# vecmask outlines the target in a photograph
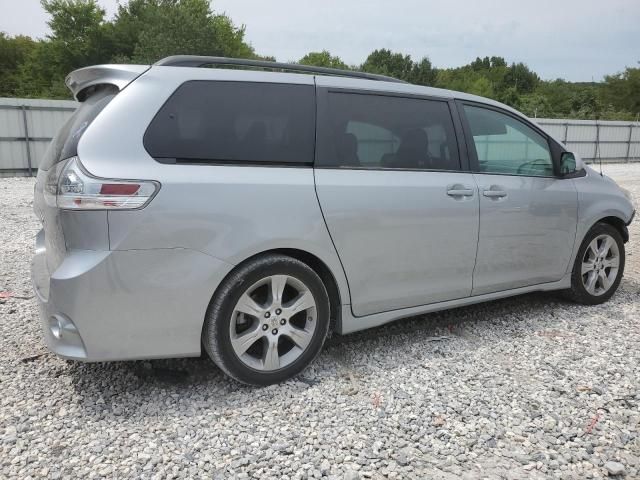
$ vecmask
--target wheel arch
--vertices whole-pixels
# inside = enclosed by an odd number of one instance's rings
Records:
[[[341,315],[343,300],[337,279],[332,271],[325,262],[316,255],[304,250],[296,248],[274,248],[256,253],[246,258],[232,268],[216,288],[211,298],[209,305],[210,306],[223,284],[239,267],[256,258],[270,254],[276,254],[285,255],[298,260],[304,263],[308,266],[319,276],[326,288],[330,302],[330,320],[329,335],[333,332],[340,332],[342,320]]]
[[[315,271],[321,279],[327,290],[330,302],[330,323],[329,332],[341,332],[341,310],[342,302],[340,292],[336,278],[330,268],[320,258],[313,254],[303,250],[292,248],[282,248],[268,251],[262,253],[278,253],[292,257],[306,264]]]
[[[629,239],[629,233],[627,227],[628,221],[633,219],[632,214],[626,215],[625,212],[617,208],[610,208],[606,209],[602,209],[596,212],[588,211],[581,214],[585,217],[580,219],[578,223],[573,251],[566,272],[568,275],[573,270],[574,263],[581,245],[588,234],[594,226],[600,223],[604,223],[611,226],[617,230],[621,235],[624,243],[627,243]]]
[[[589,229],[589,230],[598,223],[605,223],[610,225],[619,231],[623,239],[624,243],[627,243],[629,239],[629,234],[627,226],[624,220],[619,217],[614,215],[610,215],[602,218],[593,223]]]

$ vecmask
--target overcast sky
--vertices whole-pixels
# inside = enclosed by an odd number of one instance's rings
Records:
[[[621,71],[627,66],[637,67],[640,60],[640,0],[368,0],[215,0],[213,6],[215,11],[227,13],[235,23],[246,25],[247,38],[259,54],[274,55],[280,62],[298,59],[307,52],[327,49],[350,64],[360,64],[373,49],[386,48],[410,54],[416,59],[427,55],[437,68],[464,65],[479,56],[503,55],[509,62],[522,60],[545,79],[561,78],[575,81],[600,80],[603,75]],[[47,34],[46,17],[38,0],[0,0],[0,31],[41,37]],[[111,16],[115,12],[117,0],[98,0]]]

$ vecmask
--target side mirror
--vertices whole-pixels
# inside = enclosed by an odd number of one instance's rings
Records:
[[[583,163],[581,159],[578,155],[571,152],[562,152],[560,160],[560,172],[561,176],[569,176],[580,171],[584,169]]]

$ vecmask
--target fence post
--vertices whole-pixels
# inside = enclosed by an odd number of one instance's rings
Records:
[[[630,155],[632,136],[633,128],[634,124],[630,122],[629,129],[629,133],[627,147],[626,158],[626,162],[624,163],[629,163],[630,159]]]
[[[593,157],[594,163],[597,159],[598,152],[600,148],[599,141],[600,143],[600,126],[598,122],[598,120],[596,120],[596,138],[594,152],[594,159]],[[601,153],[600,151],[600,155],[601,157]]]
[[[30,148],[30,143],[28,127],[27,116],[27,110],[25,105],[22,105],[21,107],[23,119],[25,139],[28,167],[29,176],[31,177],[33,176],[32,167],[31,153]]]
[[[563,142],[566,146],[566,144],[568,137],[568,133],[569,123],[567,122],[565,123],[564,138]]]

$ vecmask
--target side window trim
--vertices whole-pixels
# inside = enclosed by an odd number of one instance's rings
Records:
[[[466,140],[465,132],[463,126],[462,115],[456,101],[453,99],[449,99],[449,108],[452,116],[454,127],[459,153],[461,171],[466,172],[472,172],[471,165],[470,152]]]
[[[523,119],[509,111],[493,105],[472,101],[456,99],[455,102],[458,109],[459,116],[462,124],[468,156],[470,169],[474,174],[480,174],[518,176],[540,178],[558,178],[558,170],[556,148],[554,148],[555,144],[546,132],[536,125]],[[480,171],[477,153],[470,126],[464,110],[465,105],[494,111],[512,118],[530,128],[543,137],[546,141],[550,153],[554,171],[554,176],[547,176],[523,174],[484,172]]]
[[[459,121],[458,113],[455,109],[454,99],[434,96],[376,90],[367,90],[351,88],[329,87],[321,87],[316,85],[316,143],[314,168],[321,169],[385,171],[441,172],[445,173],[469,171],[469,166],[466,153],[467,148],[464,144],[464,138]],[[458,168],[454,170],[414,168],[391,168],[387,167],[351,166],[320,165],[318,161],[322,148],[320,139],[326,136],[329,118],[329,96],[332,93],[351,94],[400,98],[443,102],[447,105],[456,138],[454,142],[458,151]]]

